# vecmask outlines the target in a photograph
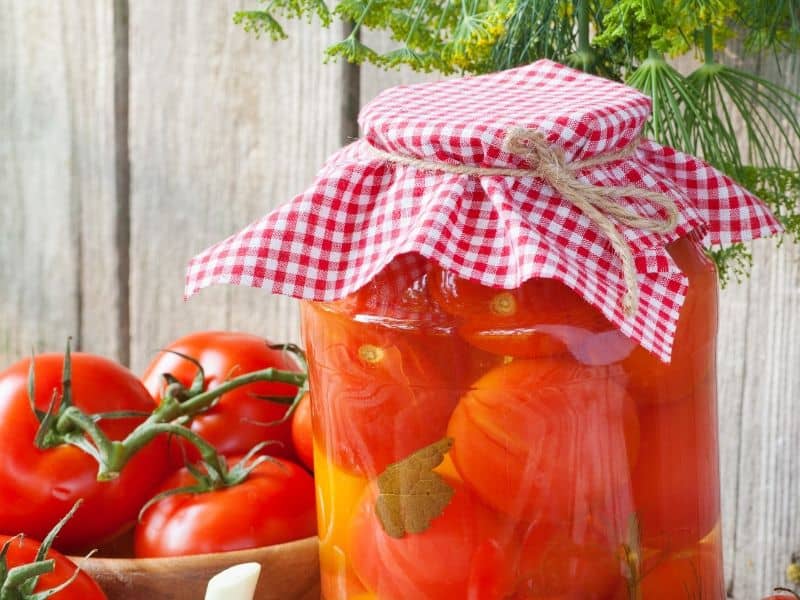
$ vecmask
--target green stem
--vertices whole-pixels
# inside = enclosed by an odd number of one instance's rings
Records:
[[[354,24],[353,28],[349,36],[355,36],[359,31],[365,19],[367,14],[370,10],[375,0],[369,0],[369,1],[363,11],[359,16],[358,20]]]
[[[132,431],[125,440],[113,443],[113,451],[108,454],[104,454],[104,460],[98,473],[98,479],[106,481],[116,478],[129,460],[133,456],[160,434],[169,434],[184,438],[197,448],[204,462],[224,480],[227,470],[214,447],[189,428],[173,423],[148,423],[147,425],[143,424]]]
[[[420,21],[422,15],[428,4],[428,0],[423,0],[420,5],[420,7],[416,14],[413,22],[404,42],[408,48],[410,43]]]
[[[269,368],[243,375],[227,381],[212,390],[200,393],[183,402],[169,403],[162,412],[160,407],[154,411],[153,415],[145,422],[168,422],[183,416],[192,416],[211,406],[221,395],[240,387],[252,383],[265,381],[285,383],[298,387],[303,386],[308,378],[306,374],[280,370],[273,368]]]
[[[591,52],[590,39],[590,30],[589,13],[588,0],[578,0],[576,9],[578,24],[578,52],[587,54]]]
[[[63,434],[77,427],[90,437],[93,442],[102,456],[106,456],[112,452],[113,443],[93,419],[74,406],[69,406],[60,416],[55,426],[56,431]]]
[[[663,54],[656,49],[651,47],[648,51],[648,60],[655,61],[663,61]]]
[[[269,368],[249,373],[226,381],[212,390],[204,391],[184,388],[177,384],[168,386],[168,390],[158,407],[122,441],[111,440],[98,425],[96,420],[73,405],[58,414],[51,432],[62,443],[73,443],[95,457],[99,465],[97,478],[102,482],[115,479],[130,459],[157,436],[165,433],[182,437],[198,449],[212,476],[217,476],[220,481],[227,482],[228,473],[224,460],[219,457],[214,447],[188,428],[175,422],[177,419],[193,417],[210,407],[222,395],[237,388],[256,382],[277,382],[292,385],[299,389],[297,398],[306,384],[307,374]],[[86,438],[80,437],[81,444],[76,444],[74,438],[79,432]]]
[[[24,583],[32,578],[53,572],[55,568],[55,560],[49,559],[15,567],[9,570],[3,586],[3,590],[12,589],[16,589]]]
[[[703,31],[704,55],[705,64],[712,64],[715,62],[714,51],[714,46],[713,29],[711,25],[706,25]]]
[[[227,471],[224,463],[213,446],[189,428],[180,425],[169,423],[158,423],[150,426],[142,432],[133,431],[126,439],[124,443],[129,454],[132,455],[156,436],[163,433],[179,436],[190,442],[200,453],[203,460],[212,469],[224,477]],[[142,437],[143,441],[139,441],[138,436]]]
[[[102,461],[98,475],[98,479],[107,480],[115,478],[130,459],[157,436],[166,433],[182,437],[198,449],[204,461],[224,478],[226,469],[213,446],[190,429],[171,422],[181,417],[191,417],[211,406],[223,394],[244,385],[260,381],[281,382],[301,388],[308,377],[304,374],[269,368],[259,371],[249,373],[227,381],[216,388],[196,395],[183,402],[179,402],[168,396],[149,418],[138,426],[121,442],[109,442],[101,448]],[[79,426],[89,433],[89,425],[96,427],[90,419],[83,419]]]

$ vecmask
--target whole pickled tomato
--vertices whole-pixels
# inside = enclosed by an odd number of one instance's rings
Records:
[[[402,260],[395,260],[378,275],[357,291],[338,301],[327,305],[351,321],[379,325],[406,338],[416,354],[429,363],[440,377],[456,387],[468,385],[487,370],[501,361],[503,356],[485,352],[462,339],[456,334],[457,320],[453,315],[444,310],[433,294],[436,283],[431,283],[440,269],[435,263],[419,257],[416,261],[405,255]]]
[[[458,277],[453,273],[434,266],[428,278],[430,295],[441,309],[459,319],[458,334],[475,347],[497,355],[524,358],[556,356],[578,351],[583,346],[585,337],[614,329],[599,310],[590,305],[571,289],[555,279],[532,279],[513,290],[493,289]]]
[[[644,600],[674,600],[678,598],[716,600],[725,597],[721,555],[717,544],[704,542],[696,544],[677,552],[654,555],[643,563],[641,576],[638,582],[631,582],[619,586],[613,600],[628,600],[633,597],[638,597]],[[638,587],[637,595],[631,595],[631,585]]]
[[[587,517],[568,523],[536,523],[529,526],[522,535],[521,556],[517,572],[518,582],[512,600],[542,600],[554,598],[561,600],[608,600],[614,592],[624,584],[621,549],[626,541],[623,533],[607,529],[602,518]]]
[[[339,466],[353,472],[374,476],[380,474],[388,465],[444,437],[448,420],[461,392],[442,373],[438,365],[427,358],[425,352],[435,349],[447,354],[452,337],[429,334],[423,332],[390,329],[379,324],[361,323],[322,308],[306,305],[304,309],[304,326],[310,333],[306,335],[309,358],[314,434],[321,449]]]
[[[518,552],[513,525],[504,524],[498,515],[481,503],[476,496],[457,481],[447,478],[446,482],[456,490],[441,515],[432,520],[428,529],[420,533],[409,533],[399,538],[390,537],[384,530],[375,511],[377,492],[372,486],[365,494],[351,522],[352,537],[348,553],[355,571],[366,588],[383,600],[451,600],[455,599],[478,600],[502,600],[510,595],[513,586],[512,571]]]
[[[601,511],[623,528],[633,511],[630,489],[630,469],[636,462],[639,443],[639,424],[634,403],[622,387],[609,376],[606,368],[584,366],[567,358],[561,359],[515,360],[486,374],[461,399],[450,420],[447,433],[454,441],[451,457],[464,483],[492,507],[521,521],[536,522],[541,520],[563,523],[594,511]]]
[[[632,472],[632,484],[643,544],[652,548],[680,549],[696,543],[713,529],[720,517],[720,502],[716,428],[715,381],[708,380],[694,392],[674,402],[645,405],[640,411],[641,442],[637,464]]]

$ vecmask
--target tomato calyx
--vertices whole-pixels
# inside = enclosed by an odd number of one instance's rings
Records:
[[[299,385],[295,396],[279,396],[255,394],[250,395],[261,400],[288,405],[288,408],[280,418],[270,421],[264,422],[250,421],[267,427],[280,425],[290,420],[296,411],[304,395],[308,393],[309,389],[307,375],[305,381],[300,387]],[[270,350],[278,350],[290,353],[300,364],[302,373],[308,374],[308,363],[306,353],[298,345],[291,343],[267,345]]]
[[[230,486],[238,477],[236,469],[229,470],[224,460],[217,453],[214,447],[186,426],[192,418],[213,406],[222,395],[239,387],[261,381],[279,382],[296,386],[297,392],[287,412],[289,418],[307,389],[307,372],[296,372],[270,368],[254,371],[225,381],[213,389],[205,389],[205,373],[197,360],[177,353],[197,366],[198,371],[188,389],[168,373],[164,375],[167,387],[159,405],[150,413],[123,411],[95,414],[87,414],[74,405],[72,398],[70,344],[68,340],[62,368],[62,390],[60,398],[55,390],[46,412],[35,407],[35,358],[31,361],[28,380],[28,394],[33,412],[39,423],[39,428],[35,437],[35,446],[42,450],[68,444],[79,448],[94,458],[98,464],[97,480],[104,481],[116,479],[130,459],[159,435],[166,434],[182,437],[197,448],[212,477]],[[111,440],[97,423],[102,419],[146,417],[124,440]],[[293,344],[270,346],[293,353],[305,365],[305,358],[301,350]]]
[[[0,549],[0,597],[4,600],[45,600],[66,588],[74,582],[80,573],[80,569],[76,568],[71,577],[62,583],[52,588],[38,592],[34,592],[40,576],[53,572],[55,568],[55,560],[46,558],[55,538],[64,526],[76,512],[81,503],[79,499],[71,509],[53,528],[41,543],[33,562],[8,568],[7,556],[12,544],[21,540],[23,536],[21,534],[8,539]]]
[[[200,494],[231,487],[242,484],[256,468],[265,462],[270,461],[279,466],[283,466],[281,462],[268,455],[257,456],[259,452],[269,445],[276,442],[266,441],[256,445],[243,457],[230,468],[225,457],[218,455],[212,447],[210,452],[206,451],[199,466],[187,463],[185,467],[195,479],[195,484],[166,490],[158,494],[145,503],[139,513],[139,521],[151,506],[168,497],[181,494]],[[201,439],[202,444],[210,446]]]

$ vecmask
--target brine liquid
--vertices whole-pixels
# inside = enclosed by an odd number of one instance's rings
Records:
[[[690,281],[690,292],[681,314],[671,364],[665,365],[617,332],[593,309],[560,283],[535,279],[512,291],[493,290],[460,280],[434,266],[407,282],[380,278],[340,303],[303,305],[303,332],[309,355],[323,595],[328,600],[524,600],[668,600],[724,598],[720,541],[714,340],[716,328],[716,282],[713,268],[694,240],[680,240],[669,251]]]

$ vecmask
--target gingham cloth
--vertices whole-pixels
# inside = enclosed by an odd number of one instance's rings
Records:
[[[526,167],[523,159],[502,150],[505,133],[512,127],[534,128],[571,161],[619,150],[638,138],[650,111],[650,99],[634,89],[542,59],[531,65],[489,75],[393,88],[382,93],[360,112],[363,137],[332,156],[309,189],[238,233],[204,251],[191,261],[187,276],[187,297],[212,284],[232,284],[263,288],[277,294],[320,301],[333,301],[357,290],[401,255],[411,271],[415,262],[431,259],[462,277],[491,287],[512,289],[531,278],[556,278],[599,309],[624,333],[667,362],[688,282],[664,249],[667,244],[695,230],[711,244],[726,244],[771,235],[781,228],[759,199],[701,160],[648,140],[641,141],[633,156],[580,171],[579,179],[600,186],[633,185],[666,193],[676,202],[680,213],[677,229],[666,235],[618,226],[635,254],[640,296],[637,312],[626,317],[620,303],[626,290],[620,260],[594,223],[540,178],[446,173],[393,163],[376,157],[371,148],[428,160],[485,167]],[[648,217],[659,217],[657,209],[635,198],[625,198],[631,208]]]

